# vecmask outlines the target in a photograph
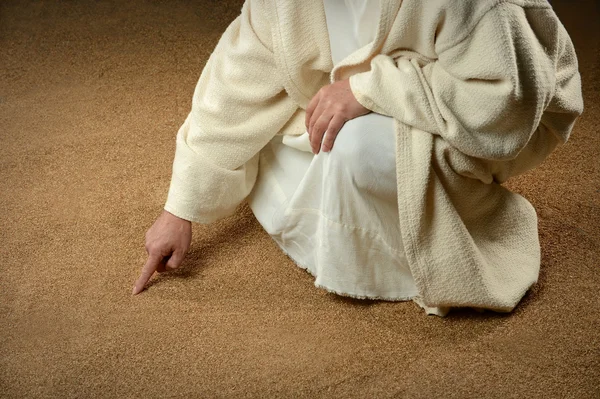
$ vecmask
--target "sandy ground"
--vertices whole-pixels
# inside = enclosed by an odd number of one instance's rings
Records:
[[[413,302],[391,303],[342,299],[313,287],[313,279],[283,254],[244,205],[232,216],[210,226],[195,225],[191,253],[178,273],[158,277],[141,296],[131,297],[131,286],[145,260],[144,233],[161,210],[169,184],[175,134],[189,110],[194,85],[221,32],[240,10],[241,1],[16,1],[0,1],[0,258],[0,397],[395,397],[432,398],[530,397],[600,398],[600,5],[598,1],[551,2],[576,43],[583,80],[586,108],[569,141],[538,169],[509,182],[509,186],[529,199],[538,210],[543,259],[539,281],[511,316],[458,310],[445,319],[425,315]]]

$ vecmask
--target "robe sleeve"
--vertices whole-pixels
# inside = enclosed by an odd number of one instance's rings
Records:
[[[283,77],[277,67],[272,49],[270,26],[262,0],[247,0],[239,16],[229,25],[204,67],[194,92],[191,111],[177,134],[175,155],[169,192],[164,209],[184,219],[200,223],[208,223],[230,215],[251,191],[255,183],[258,170],[258,152],[285,124],[297,108],[284,90],[282,81]]]
[[[566,141],[577,117],[583,110],[580,78],[576,56],[569,36],[551,8],[526,9],[509,3],[501,3],[485,13],[468,34],[447,48],[438,49],[438,58],[427,63],[413,57],[403,56],[396,59],[386,55],[378,55],[372,61],[370,70],[350,77],[351,88],[358,101],[370,110],[392,117],[408,125],[441,137],[466,156],[504,163],[518,159],[519,165],[508,163],[513,172],[526,170],[531,167],[527,162],[540,162],[558,143]],[[533,147],[541,146],[542,155],[536,148],[528,148],[526,152],[537,157],[534,161],[518,156],[529,144]]]

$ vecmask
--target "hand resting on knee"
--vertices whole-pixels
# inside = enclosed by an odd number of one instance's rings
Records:
[[[372,112],[360,104],[356,99],[350,88],[349,80],[345,79],[328,85],[321,88],[308,104],[306,111],[305,121],[313,153],[318,154],[321,148],[326,152],[330,151],[337,135],[346,121]]]

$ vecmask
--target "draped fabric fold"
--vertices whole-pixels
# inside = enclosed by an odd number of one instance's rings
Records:
[[[165,209],[178,216],[195,222],[208,223],[231,214],[240,203],[250,192],[255,182],[258,166],[258,151],[278,132],[283,128],[298,109],[297,105],[284,89],[285,79],[275,60],[271,39],[272,35],[263,1],[248,1],[244,5],[240,16],[231,23],[220,39],[203,70],[194,93],[191,112],[177,134],[176,151],[173,166],[173,174]]]
[[[469,306],[504,311],[512,310],[539,275],[540,257],[536,212],[527,200],[501,186],[506,179],[539,165],[556,146],[566,141],[583,106],[577,61],[571,40],[547,0],[394,1],[382,0],[379,26],[373,43],[354,52],[333,69],[322,1],[247,0],[239,18],[231,24],[206,65],[195,92],[192,111],[179,132],[171,187],[165,209],[186,219],[207,222],[230,214],[252,189],[258,165],[257,152],[276,134],[301,136],[305,129],[303,122],[304,108],[318,89],[328,82],[348,78],[354,95],[367,109],[396,119],[396,158],[399,216],[403,245],[423,304],[433,307]]]
[[[397,125],[397,172],[401,231],[412,272],[424,303],[430,306],[471,306],[503,311],[511,311],[532,284],[536,282],[539,273],[540,253],[535,209],[523,198],[499,185],[513,175],[535,167],[561,142],[566,141],[575,119],[582,110],[579,75],[573,48],[550,8],[525,9],[510,2],[500,2],[484,14],[466,37],[438,54],[437,59],[424,65],[414,58],[379,55],[372,59],[370,71],[354,75],[350,79],[356,97],[366,108],[395,118]],[[561,112],[552,111],[556,104],[562,104]]]

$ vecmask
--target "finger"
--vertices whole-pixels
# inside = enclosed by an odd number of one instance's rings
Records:
[[[325,111],[325,102],[320,100],[316,108],[312,114],[308,127],[309,137],[312,137],[316,123],[320,120],[322,116]]]
[[[325,131],[326,130],[333,115],[329,114],[323,114],[320,118],[315,124],[313,128],[313,132],[311,138],[311,148],[313,149],[313,153],[318,154]]]
[[[313,113],[315,110],[319,102],[320,94],[320,90],[310,101],[306,109],[305,122],[305,126],[308,130],[310,121]]]
[[[133,295],[137,295],[139,293],[143,290],[145,285],[152,276],[156,270],[159,264],[163,257],[159,255],[150,255],[142,269],[141,273],[134,285],[133,291]]]
[[[178,252],[174,252],[168,260],[165,265],[166,269],[167,270],[171,271],[176,269],[179,267],[183,260],[184,256],[183,254]]]
[[[167,258],[162,258],[157,267],[156,272],[161,273],[165,272],[166,270],[166,264]]]
[[[331,119],[324,138],[322,144],[322,151],[326,152],[330,151],[332,148],[335,140],[339,132],[345,123],[346,119],[340,116],[336,116]]]

